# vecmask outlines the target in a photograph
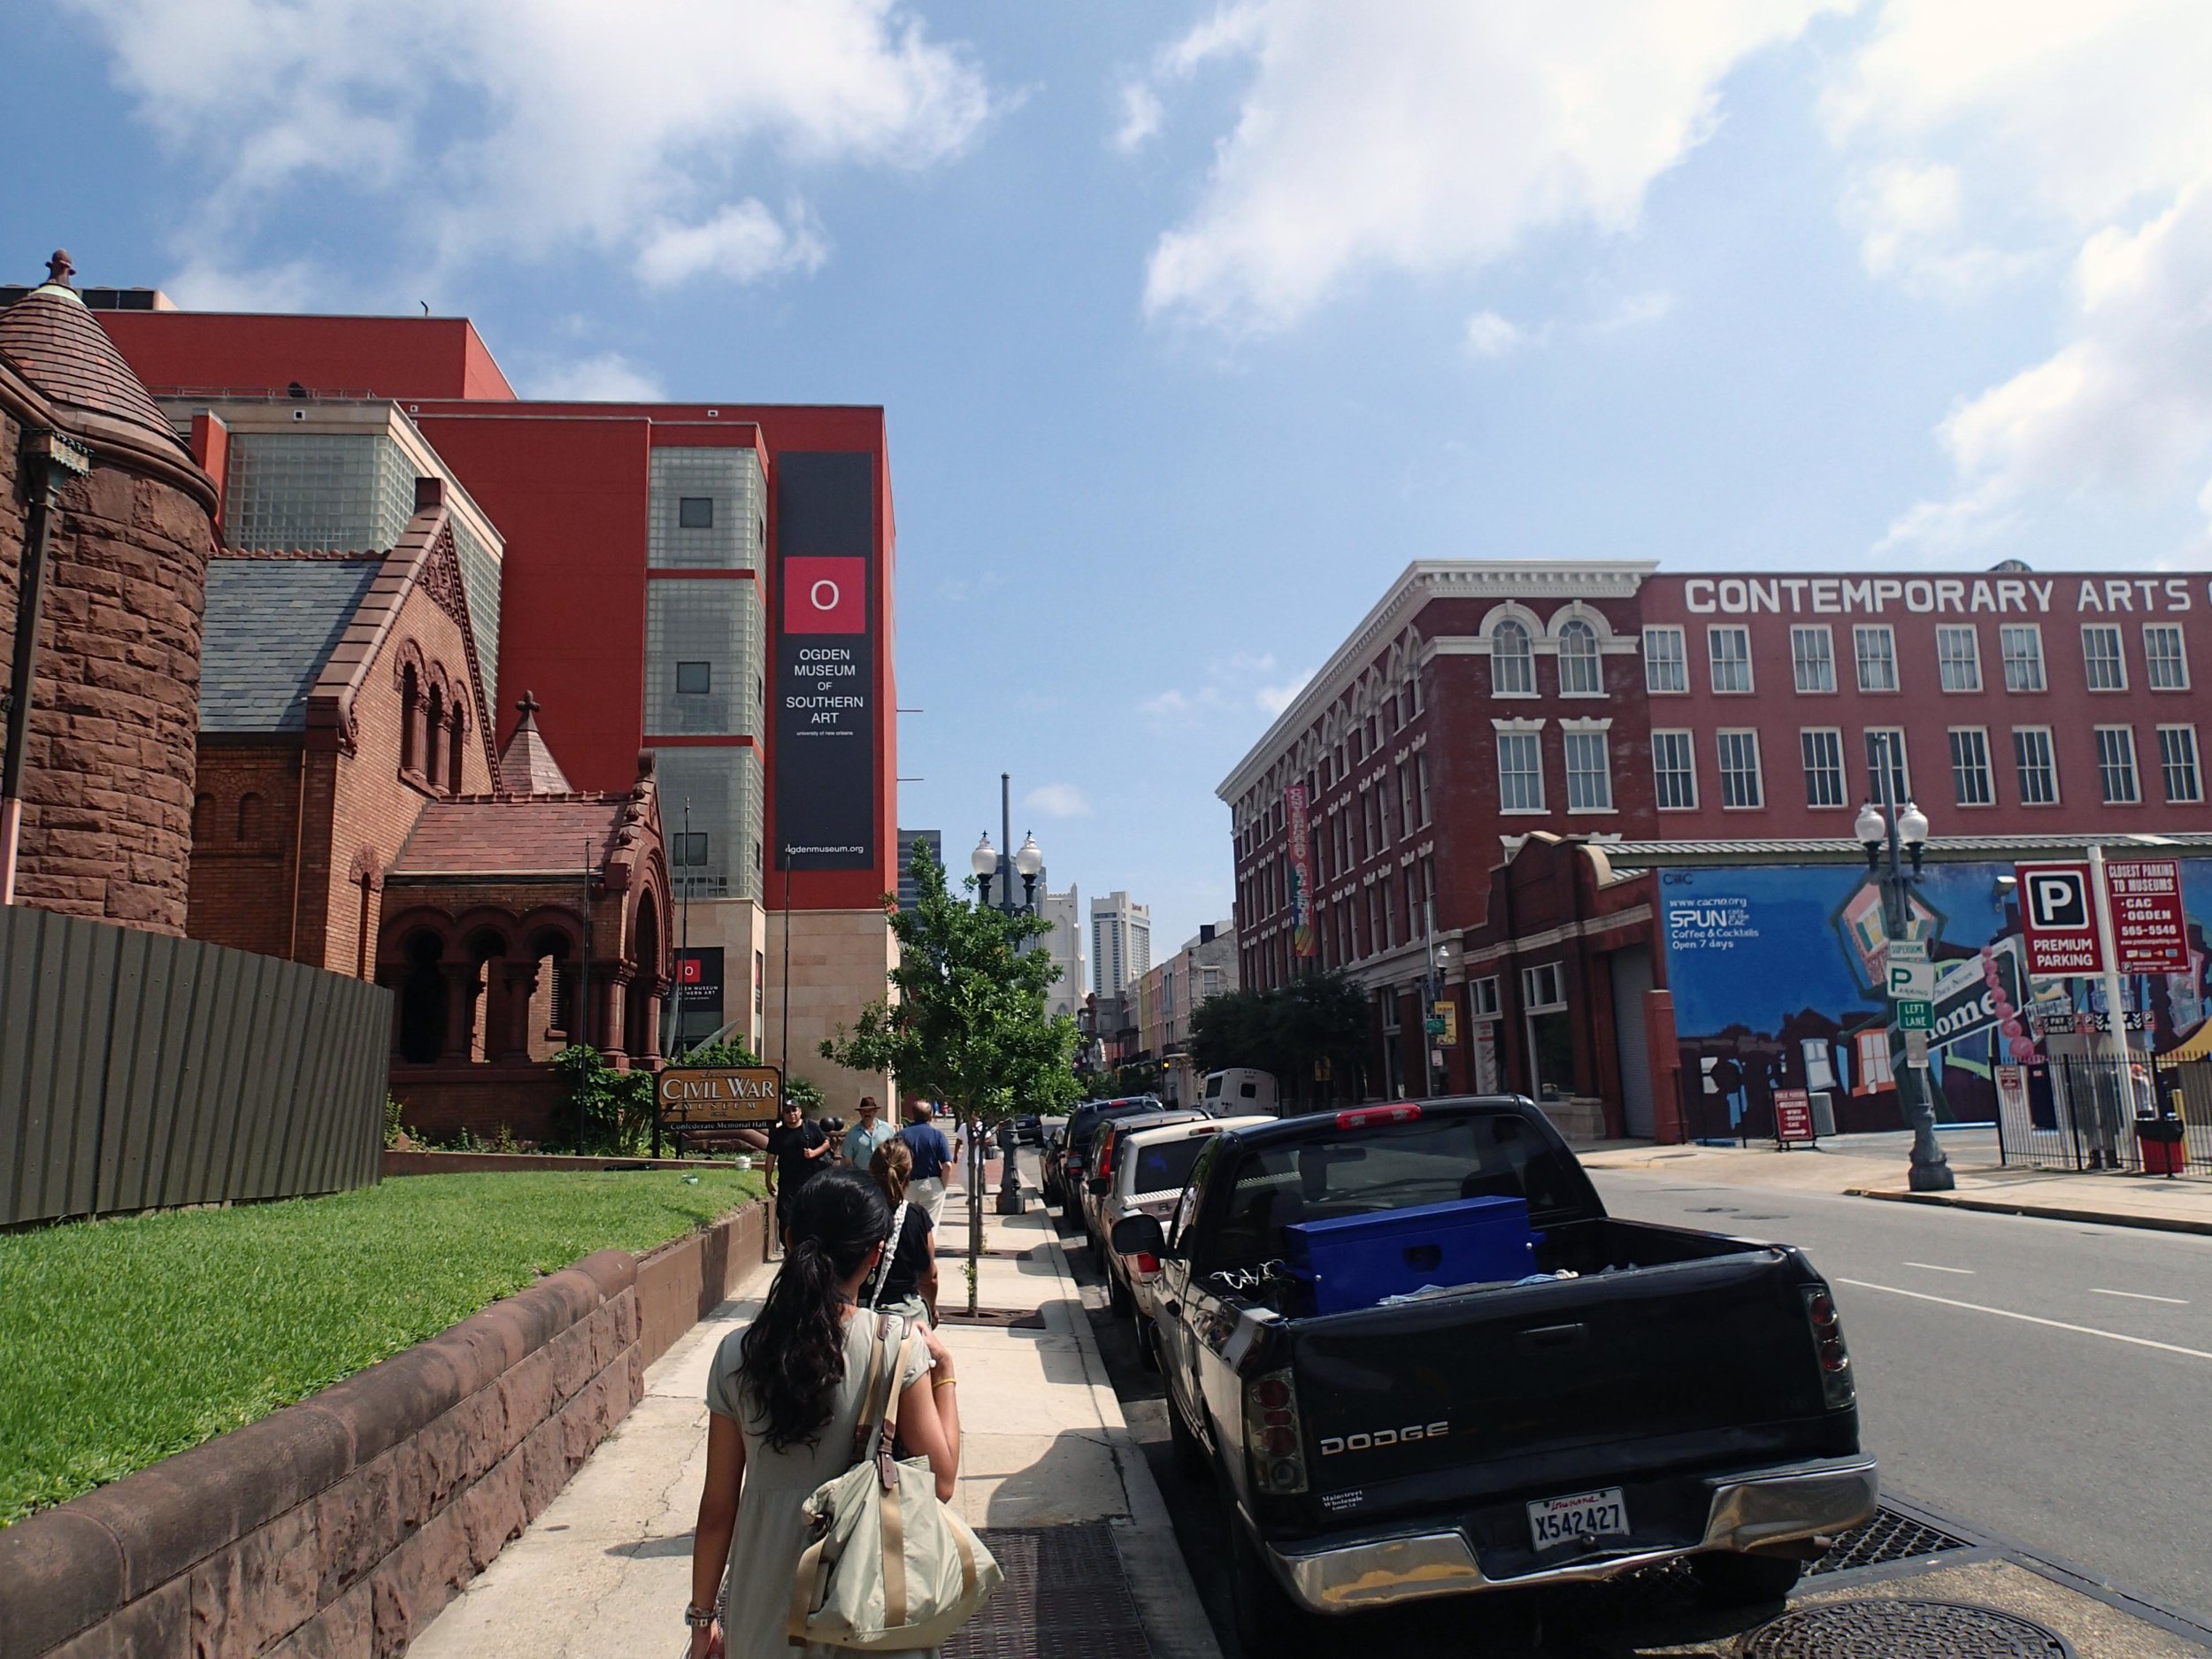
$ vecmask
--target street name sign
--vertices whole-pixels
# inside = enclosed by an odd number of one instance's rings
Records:
[[[2087,862],[2016,864],[2018,901],[2029,974],[2038,977],[2094,976],[2105,971],[2099,937],[2091,871]]]
[[[662,1124],[669,1129],[688,1131],[761,1127],[774,1123],[781,1110],[782,1086],[780,1069],[774,1067],[707,1067],[668,1066],[656,1078],[656,1101]]]
[[[2190,964],[2178,862],[2171,859],[2106,860],[2104,867],[2118,969],[2123,974],[2186,974]]]

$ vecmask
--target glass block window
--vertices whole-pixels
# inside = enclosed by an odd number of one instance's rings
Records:
[[[1794,687],[1799,693],[1831,693],[1836,690],[1832,631],[1824,625],[1793,626],[1791,631]]]
[[[1972,625],[1941,626],[1936,629],[1939,687],[1945,692],[1978,692],[1981,688],[1978,630]]]
[[[1754,730],[1721,731],[1716,734],[1723,808],[1756,809],[1764,805],[1757,732]]]
[[[383,434],[280,432],[233,434],[225,513],[225,535],[229,546],[242,549],[386,550],[395,545],[413,512],[415,466],[393,440]]]
[[[687,747],[657,749],[656,772],[659,805],[679,899],[687,891],[694,900],[761,897],[763,799],[761,772],[756,750],[745,746]]]
[[[2026,805],[2054,805],[2059,801],[2052,733],[2047,727],[2022,727],[2014,729],[2013,739],[2020,804]]]
[[[2146,624],[2143,629],[2147,686],[2152,690],[2187,690],[2189,683],[2183,631],[2177,624]]]
[[[2119,626],[2112,625],[2085,625],[2082,629],[2085,672],[2087,688],[2093,691],[2126,689],[2126,674]]]
[[[2131,726],[2096,726],[2094,734],[2100,784],[2103,802],[2108,804],[2132,804],[2140,801]]]
[[[1986,806],[1995,803],[1986,731],[1981,728],[1956,728],[1947,734],[1956,804],[1962,806]]]
[[[1521,623],[1509,618],[1497,624],[1492,634],[1492,677],[1494,695],[1533,695],[1535,689],[1530,634]]]
[[[1717,693],[1751,692],[1753,686],[1747,627],[1716,625],[1709,627],[1709,650],[1712,690]]]
[[[766,495],[758,459],[753,449],[739,448],[656,448],[651,450],[648,563],[653,568],[758,570],[764,556]]]
[[[2172,803],[2196,803],[2203,800],[2194,726],[2160,726],[2157,733],[2162,772],[2166,799]]]
[[[497,689],[502,568],[498,557],[459,517],[449,515],[469,615],[472,633],[477,646],[488,705],[495,712],[500,709]]]
[[[1560,631],[1558,641],[1558,665],[1561,695],[1571,696],[1601,696],[1604,688],[1599,644],[1594,629],[1587,623],[1578,619],[1568,622]]]
[[[2040,628],[2037,624],[2006,626],[2001,629],[2001,641],[2006,691],[2010,692],[2040,692],[2047,689]]]
[[[1502,733],[1497,737],[1500,810],[1508,812],[1541,812],[1545,810],[1544,792],[1539,735],[1535,733]]]
[[[1878,803],[1883,799],[1882,765],[1886,756],[1890,771],[1889,783],[1892,804],[1901,807],[1912,798],[1904,731],[1901,728],[1866,728],[1863,733],[1867,768],[1868,799]]]
[[[1801,730],[1801,753],[1808,807],[1830,808],[1846,805],[1841,733],[1838,728]]]
[[[1613,808],[1608,737],[1604,731],[1568,731],[1563,735],[1570,811],[1609,812]]]
[[[1652,626],[1643,629],[1643,650],[1647,691],[1653,693],[1684,693],[1687,692],[1686,659],[1684,629],[1674,626]]]
[[[1697,804],[1693,733],[1686,730],[1655,730],[1652,733],[1652,754],[1655,805],[1661,810],[1694,810]]]
[[[764,614],[757,585],[749,580],[649,580],[648,584],[646,730],[672,735],[759,735],[761,715],[754,695],[763,663]]]
[[[1893,631],[1888,625],[1865,625],[1854,627],[1858,687],[1863,692],[1893,692],[1898,689]]]

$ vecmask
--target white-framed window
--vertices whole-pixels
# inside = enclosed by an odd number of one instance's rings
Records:
[[[1406,695],[1412,716],[1419,716],[1425,710],[1421,670],[1417,665],[1409,670],[1406,684]]]
[[[1563,966],[1558,963],[1552,963],[1523,969],[1523,996],[1525,1011],[1530,1013],[1555,1010],[1566,1007],[1567,1000]]]
[[[1417,791],[1420,824],[1425,826],[1432,822],[1432,808],[1429,773],[1425,750],[1415,754],[1414,762]]]
[[[1508,813],[1542,813],[1545,810],[1540,736],[1535,732],[1501,732],[1497,738],[1500,810]]]
[[[1947,693],[1978,693],[1983,688],[1978,651],[1978,631],[1973,625],[1939,625],[1936,634],[1939,689]]]
[[[1833,693],[1836,689],[1832,629],[1826,625],[1806,625],[1792,626],[1791,634],[1794,688],[1799,693]]]
[[[1894,692],[1899,688],[1893,631],[1889,625],[1855,625],[1854,636],[1858,688],[1862,692]]]
[[[1757,732],[1752,729],[1720,730],[1716,733],[1722,807],[1725,809],[1756,809],[1764,805]]]
[[[2203,798],[2195,728],[2193,725],[2162,726],[2156,730],[2165,798],[2170,803],[2199,803]]]
[[[1863,733],[1869,783],[1867,798],[1878,802],[1882,799],[1881,770],[1883,754],[1886,753],[1891,772],[1892,801],[1900,807],[1912,798],[1904,731],[1898,727],[1867,727]]]
[[[2153,691],[2177,691],[2189,689],[2189,679],[2183,632],[2179,625],[2169,623],[2146,623],[2143,627],[2147,687]]]
[[[1731,625],[1710,625],[1708,629],[1711,689],[1716,693],[1750,693],[1754,688],[1747,627]]]
[[[2132,804],[2139,802],[2140,796],[2136,764],[2134,739],[2131,726],[2095,726],[2094,733],[2101,793],[2105,804]]]
[[[1563,733],[1568,793],[1568,808],[1571,812],[1611,812],[1614,808],[1608,738],[1605,730],[1570,730]]]
[[[2123,691],[2126,689],[2126,673],[2120,628],[2115,624],[2085,624],[2082,628],[2085,674],[2087,688],[2093,691]]]
[[[1501,1014],[1500,983],[1496,975],[1467,980],[1467,990],[1471,1016],[1478,1019],[1496,1018]]]
[[[2024,806],[2055,805],[2059,802],[2059,788],[2051,731],[2047,726],[2015,727],[2012,733],[2019,803]]]
[[[1947,737],[1955,803],[1961,806],[1986,806],[1995,804],[1986,729],[1978,727],[1950,729]]]
[[[1493,629],[1491,657],[1493,696],[1531,696],[1535,695],[1532,654],[1529,632],[1521,622],[1509,618],[1500,621]]]
[[[1658,694],[1687,693],[1686,657],[1684,631],[1680,626],[1654,626],[1643,629],[1643,652],[1647,693]]]
[[[1662,810],[1691,810],[1698,805],[1694,755],[1694,733],[1686,730],[1655,730],[1650,734],[1655,807]]]
[[[2040,624],[2004,625],[2001,629],[2001,650],[2002,657],[2005,688],[2008,693],[2042,692],[2047,688]]]
[[[1401,762],[1395,767],[1400,801],[1400,816],[1404,833],[1410,833],[1419,822],[1416,817],[1415,767],[1409,762]]]
[[[1559,631],[1557,657],[1561,695],[1565,696],[1601,696],[1605,694],[1598,638],[1591,624],[1578,618],[1568,621]]]
[[[1801,751],[1807,804],[1809,808],[1833,808],[1847,805],[1840,730],[1833,728],[1809,728],[1801,730]]]

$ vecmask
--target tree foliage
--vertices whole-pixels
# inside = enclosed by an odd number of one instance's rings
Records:
[[[1192,1012],[1189,1049],[1202,1073],[1242,1066],[1270,1071],[1288,1097],[1304,1098],[1322,1062],[1327,1062],[1332,1085],[1323,1092],[1359,1097],[1369,1040],[1369,1010],[1366,991],[1340,971],[1302,976],[1268,991],[1247,990],[1210,997]]]

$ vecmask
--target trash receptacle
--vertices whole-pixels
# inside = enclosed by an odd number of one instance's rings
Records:
[[[2185,1169],[2186,1156],[2185,1125],[2182,1118],[2173,1116],[2139,1118],[2134,1125],[2146,1173],[2170,1175],[2180,1173]]]

